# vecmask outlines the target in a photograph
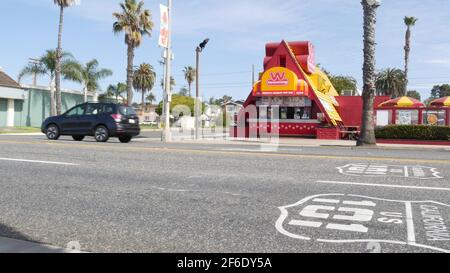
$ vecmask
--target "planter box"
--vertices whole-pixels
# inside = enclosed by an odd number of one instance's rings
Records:
[[[317,128],[317,139],[335,140],[339,140],[340,138],[340,132],[339,128],[334,127],[332,128],[319,128],[321,127]]]
[[[417,140],[411,140],[393,139],[377,139],[377,143],[390,144],[401,144],[420,145],[426,145],[445,146],[450,146],[450,141],[437,141]]]

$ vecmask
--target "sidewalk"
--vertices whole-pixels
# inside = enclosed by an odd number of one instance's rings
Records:
[[[235,139],[229,138],[227,139],[210,139],[212,140],[205,139],[197,141],[195,140],[186,140],[178,141],[174,140],[174,142],[183,143],[188,143],[221,144],[231,144],[254,145],[265,145],[272,146],[276,145],[280,146],[301,147],[341,147],[356,148],[356,141],[340,140],[322,140],[316,139],[294,138],[280,138],[278,142],[273,142],[258,140],[251,140]],[[380,143],[375,146],[366,146],[360,148],[371,149],[410,149],[415,150],[426,149],[443,150],[450,151],[450,146],[430,145],[423,145],[401,144],[388,144]]]
[[[79,253],[79,251],[75,251],[67,249],[46,245],[19,240],[10,238],[0,237],[0,253]]]

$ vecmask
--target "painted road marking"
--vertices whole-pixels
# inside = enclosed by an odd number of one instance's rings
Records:
[[[408,245],[414,247],[423,248],[439,252],[445,252],[450,253],[450,232],[448,224],[450,219],[450,205],[432,201],[411,201],[393,200],[357,195],[333,194],[321,194],[307,197],[294,204],[279,207],[281,214],[275,225],[278,232],[293,239],[307,240],[328,243],[361,244],[361,249],[365,248],[368,243],[382,243],[400,245]],[[334,200],[339,200],[338,205]]]
[[[450,188],[439,187],[435,187],[415,186],[398,185],[392,184],[385,184],[365,183],[352,182],[336,181],[317,181],[317,183],[333,184],[352,185],[364,186],[375,187],[399,188],[413,189],[426,190],[450,191]]]
[[[79,164],[70,163],[60,162],[45,161],[33,160],[20,159],[6,158],[0,158],[1,161],[8,161],[21,162],[32,163],[45,164],[58,165],[75,166],[79,166]]]
[[[406,166],[390,165],[367,163],[352,163],[344,166],[336,167],[341,174],[349,176],[360,176],[371,177],[393,177],[412,178],[424,180],[435,179],[441,179],[443,178],[437,170],[437,169],[433,167],[421,166]]]
[[[43,142],[50,146],[73,148],[80,148],[92,150],[92,149],[105,150],[116,150],[140,152],[178,152],[182,153],[205,154],[235,155],[248,156],[267,156],[289,158],[301,158],[324,159],[349,160],[385,161],[402,162],[412,162],[415,164],[419,163],[442,164],[450,165],[450,160],[419,159],[414,159],[383,157],[365,157],[324,155],[302,154],[284,154],[256,152],[258,153],[250,152],[236,152],[230,151],[208,150],[203,150],[183,148],[167,148],[145,147],[130,147],[107,145],[76,144],[73,143],[69,144],[50,142]],[[1,140],[0,143],[10,143],[28,145],[37,145],[42,144],[42,142]]]

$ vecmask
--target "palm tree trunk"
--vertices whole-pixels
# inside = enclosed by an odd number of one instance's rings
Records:
[[[142,90],[142,111],[143,111],[145,103],[145,90]]]
[[[376,59],[375,61],[376,53],[376,11],[379,6],[378,1],[370,0],[363,0],[362,3],[364,11],[364,54],[363,77],[364,84],[363,93],[363,114],[362,121],[361,136],[357,143],[357,146],[372,145],[376,145],[375,130],[373,114],[374,95],[376,91],[375,85],[376,77],[375,69]]]
[[[87,102],[87,89],[86,85],[83,89],[84,97],[84,102]]]
[[[189,97],[193,97],[191,95],[191,85],[193,84],[190,83],[188,84],[189,88]]]
[[[58,40],[58,44],[56,52],[56,77],[55,81],[56,87],[56,111],[59,116],[61,113],[62,108],[61,91],[61,66],[62,44],[62,36],[64,17],[64,8],[61,4],[60,9],[60,18],[59,23]]]
[[[408,82],[409,64],[410,47],[411,31],[410,26],[408,26],[407,29],[405,39],[405,48],[404,46],[405,54],[405,69],[404,74],[405,72],[405,95],[407,91]]]
[[[128,106],[132,105],[133,95],[133,91],[132,87],[133,83],[133,70],[134,52],[134,48],[131,43],[128,43],[127,56],[128,56],[127,65],[127,104]]]
[[[54,77],[52,76],[50,80],[50,112],[50,116],[54,116],[56,115],[55,106],[55,100],[54,83]]]

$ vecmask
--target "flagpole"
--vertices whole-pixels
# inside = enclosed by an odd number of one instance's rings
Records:
[[[166,51],[166,63],[165,70],[166,68],[165,79],[165,104],[164,111],[165,111],[164,115],[165,119],[164,136],[164,140],[166,143],[172,141],[170,126],[170,109],[171,95],[172,97],[171,90],[171,63],[172,59],[171,40],[171,20],[172,0],[168,0],[168,41]]]

